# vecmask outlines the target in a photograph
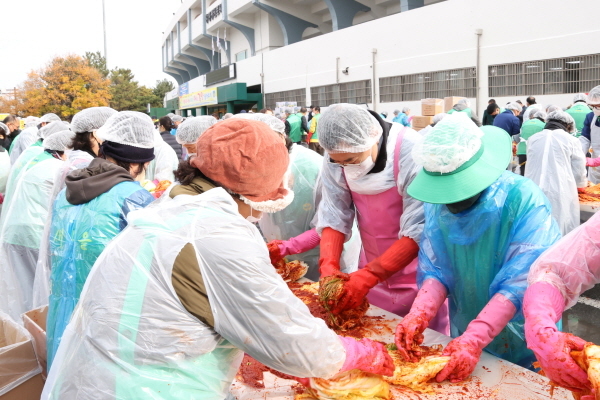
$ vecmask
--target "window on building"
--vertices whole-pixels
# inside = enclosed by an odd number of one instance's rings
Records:
[[[323,86],[315,87],[311,87],[311,102],[313,105],[324,106],[328,106],[332,104],[341,103],[363,104],[372,102],[371,85],[371,80],[363,80],[361,81],[357,81]]]
[[[300,106],[306,106],[306,91],[303,87],[303,89],[298,89],[279,92],[273,93],[265,93],[265,105],[267,108],[276,109],[276,102],[296,102]]]
[[[235,54],[236,62],[237,62],[241,61],[247,58],[247,50],[244,50]]]
[[[488,66],[489,84],[489,97],[560,94],[588,92],[592,88],[600,84],[600,54],[542,60]]]
[[[476,68],[474,67],[460,69],[437,71],[425,73],[379,78],[380,92],[380,103],[406,101],[415,101],[427,98],[442,98],[451,96],[472,97],[476,97]]]

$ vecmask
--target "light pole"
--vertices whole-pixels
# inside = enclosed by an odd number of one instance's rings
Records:
[[[104,52],[105,62],[108,69],[107,58],[107,50],[106,31],[106,25],[105,6],[105,2],[106,1],[102,0],[103,21],[104,44]]]

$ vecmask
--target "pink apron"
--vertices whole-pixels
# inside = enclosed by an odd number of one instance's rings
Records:
[[[396,185],[388,190],[376,195],[367,195],[350,192],[357,211],[357,219],[365,256],[367,262],[371,262],[381,255],[397,241],[400,230],[400,219],[403,212],[403,200]],[[416,281],[416,271],[419,258],[415,258],[410,264],[384,282],[378,284],[370,290],[367,299],[373,304],[385,310],[401,316],[407,315],[418,292]],[[449,334],[448,306],[446,301],[434,319],[430,322],[429,327],[441,333]],[[394,182],[398,181],[400,154],[405,128],[398,135],[394,153]],[[361,262],[360,269],[366,264]]]

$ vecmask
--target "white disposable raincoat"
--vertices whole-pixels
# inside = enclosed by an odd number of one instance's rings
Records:
[[[558,224],[563,236],[580,225],[580,209],[577,189],[587,186],[585,155],[581,151],[580,141],[570,134],[562,130],[552,130],[546,129],[531,137],[527,142],[527,165],[525,176],[535,182],[549,199],[552,206],[552,214]]]
[[[52,205],[60,192],[65,186],[66,176],[71,172],[77,169],[86,168],[94,158],[89,153],[79,150],[65,152],[67,159],[63,165],[57,170],[49,199],[49,207],[41,240],[38,260],[36,266],[33,288],[32,307],[37,308],[47,304],[50,294],[50,271],[51,267],[49,249],[49,237],[52,221],[53,209]]]
[[[0,231],[0,278],[0,309],[6,312],[16,321],[21,321],[21,314],[32,309],[32,296],[35,271],[39,253],[40,243],[50,205],[49,201],[56,173],[64,162],[55,158],[46,152],[42,152],[24,167],[16,184],[12,200],[3,210],[4,224]]]
[[[163,140],[159,132],[155,129],[154,134],[154,149],[155,159],[150,162],[146,175],[146,179],[151,180],[156,180],[160,181],[165,180],[174,181],[174,172],[178,167],[179,160],[176,153],[170,145]]]
[[[145,209],[129,213],[128,227],[107,246],[90,273],[70,323],[66,329],[45,386],[42,399],[188,399],[221,400],[225,398],[245,352],[264,364],[291,375],[330,377],[339,371],[345,360],[344,347],[335,333],[327,328],[324,322],[311,316],[306,306],[295,297],[271,265],[267,248],[257,228],[242,217],[233,199],[220,187],[196,196],[180,195],[171,200],[167,195]],[[214,330],[191,315],[181,303],[172,285],[172,267],[181,249],[188,243],[194,247],[215,321]]]
[[[4,193],[6,189],[7,181],[11,166],[10,159],[8,151],[4,150],[5,151],[0,151],[0,193]]]
[[[303,233],[311,229],[318,205],[321,199],[321,186],[320,173],[323,163],[323,157],[315,152],[297,144],[293,144],[291,149],[289,166],[287,174],[288,180],[288,186],[294,193],[294,200],[287,208],[275,213],[264,213],[259,222],[260,228],[267,241],[278,240],[287,240]],[[352,238],[344,244],[344,250],[342,254],[341,267],[343,272],[350,273],[357,270],[361,248],[361,241],[355,223]],[[300,254],[287,256],[287,260],[300,260],[306,263],[309,267],[306,277],[315,281],[319,280],[318,262],[319,256],[319,246]]]
[[[15,142],[10,151],[10,160],[11,164],[14,164],[18,158],[27,148],[33,144],[39,139],[38,135],[38,131],[37,127],[33,126],[25,129],[19,134],[15,140]]]

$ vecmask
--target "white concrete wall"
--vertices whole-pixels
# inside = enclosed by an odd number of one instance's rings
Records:
[[[596,19],[600,12],[600,0],[575,0],[567,2],[563,0],[507,0],[501,3],[495,0],[449,0],[418,9],[362,23],[352,27],[318,36],[284,47],[280,28],[275,20],[262,10],[249,15],[242,13],[235,17],[253,18],[256,38],[257,55],[238,64],[238,81],[251,85],[261,83],[260,73],[264,70],[265,92],[269,93],[302,88],[307,88],[307,105],[310,101],[308,87],[336,84],[336,57],[340,57],[340,70],[349,66],[349,75],[339,74],[340,83],[373,78],[372,61],[372,49],[377,49],[376,62],[376,86],[381,77],[411,74],[476,66],[476,29],[483,29],[481,41],[480,95],[478,114],[482,114],[488,99],[488,66],[494,64],[519,62],[600,53],[596,38],[600,33]],[[420,114],[419,102],[379,103],[378,98],[375,110],[391,112],[406,105],[412,108],[414,114]],[[546,96],[535,96],[541,104],[553,103],[566,107],[572,102],[573,94]],[[238,50],[249,47],[245,38],[230,28],[232,44],[232,59]],[[518,99],[524,102],[527,95],[511,98],[496,98],[499,104]]]

